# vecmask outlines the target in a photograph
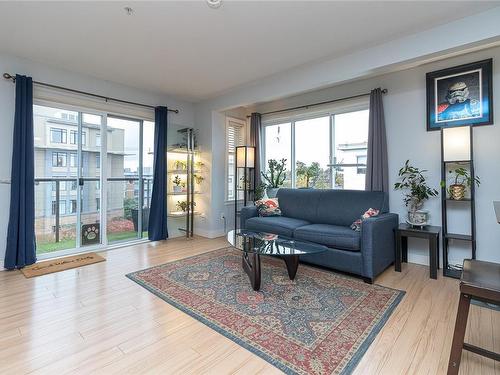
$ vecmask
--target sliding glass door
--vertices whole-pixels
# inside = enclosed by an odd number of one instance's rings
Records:
[[[98,248],[114,243],[141,239],[146,237],[152,184],[153,144],[153,122],[114,116],[103,113],[34,105],[35,157],[35,228],[38,254],[52,253],[63,250],[70,252],[93,247]]]

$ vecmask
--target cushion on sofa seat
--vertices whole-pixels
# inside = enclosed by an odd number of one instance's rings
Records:
[[[361,233],[354,231],[348,227],[326,224],[313,224],[311,225],[302,226],[297,228],[294,233],[294,238],[298,240],[305,240],[325,245],[331,248],[353,251],[360,251]]]
[[[295,229],[302,226],[309,225],[310,223],[304,220],[297,219],[280,216],[276,216],[272,217],[254,217],[247,220],[245,224],[245,229],[260,232],[264,232],[276,234],[281,235],[288,237],[292,237]]]

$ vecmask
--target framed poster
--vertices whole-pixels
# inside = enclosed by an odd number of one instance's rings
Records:
[[[427,131],[438,130],[445,127],[449,127],[469,125],[489,125],[493,123],[493,101],[492,78],[492,59],[481,61],[427,73],[426,77],[427,105]]]

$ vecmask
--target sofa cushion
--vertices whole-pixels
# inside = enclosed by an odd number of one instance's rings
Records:
[[[361,233],[352,230],[348,227],[326,224],[314,224],[298,227],[294,232],[294,238],[298,240],[305,240],[325,245],[331,248],[353,251],[360,251]]]
[[[245,224],[245,229],[260,232],[264,232],[276,234],[281,235],[292,238],[295,229],[302,226],[309,225],[310,223],[304,220],[297,219],[280,216],[275,216],[273,217],[254,217],[247,220]]]

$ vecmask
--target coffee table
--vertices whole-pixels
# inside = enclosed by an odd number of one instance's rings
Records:
[[[258,232],[241,229],[237,229],[229,232],[227,236],[228,242],[235,248],[243,252],[242,263],[243,270],[247,273],[254,290],[259,290],[261,283],[261,270],[260,255],[281,257],[285,262],[290,280],[294,280],[298,268],[300,255],[320,253],[327,250],[326,246],[316,244],[304,241],[297,241],[293,239],[275,234]]]

